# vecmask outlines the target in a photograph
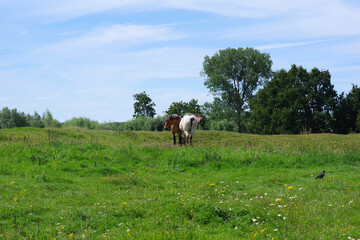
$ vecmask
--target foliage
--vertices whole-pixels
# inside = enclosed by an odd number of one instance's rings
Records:
[[[304,68],[293,65],[289,71],[281,70],[274,73],[272,80],[267,83],[263,89],[259,90],[254,99],[250,102],[251,118],[250,131],[254,133],[269,134],[273,134],[288,133],[297,134],[305,129],[309,129],[312,133],[327,132],[331,132],[333,127],[333,122],[332,113],[335,109],[336,92],[330,80],[330,73],[327,71],[319,71],[316,67],[309,72]]]
[[[134,113],[133,117],[135,118],[143,116],[148,117],[154,117],[156,113],[154,108],[152,107],[156,106],[155,103],[153,103],[151,98],[147,95],[145,91],[141,92],[143,93],[134,94],[133,97],[135,101],[134,106]]]
[[[353,85],[351,90],[345,97],[343,92],[338,98],[337,101],[337,106],[334,112],[334,116],[336,120],[335,127],[335,132],[345,134],[351,132],[356,132],[354,131],[360,132],[360,121],[359,117],[360,111],[360,87],[356,85]]]
[[[48,109],[43,113],[42,118],[42,120],[44,124],[45,127],[60,127],[61,125],[57,120],[53,118],[52,114]]]
[[[0,131],[0,185],[0,239],[7,239],[156,239],[336,239],[357,237],[359,217],[358,210],[359,203],[358,192],[359,186],[360,143],[359,134],[343,135],[328,134],[265,136],[212,131],[198,131],[193,147],[172,147],[170,132],[133,132],[91,131],[77,128],[53,130],[45,129],[24,128],[20,129],[5,129]],[[327,175],[321,181],[313,178],[324,169]],[[50,130],[54,136],[49,140],[48,135]]]
[[[100,125],[98,121],[90,120],[89,118],[83,117],[74,118],[76,117],[73,118],[64,122],[63,125],[64,127],[68,127],[72,126],[73,127],[77,127],[91,129],[99,129],[100,127]]]
[[[185,102],[181,101],[177,102],[173,102],[169,107],[167,111],[164,112],[168,115],[175,114],[182,116],[183,116],[187,113],[196,113],[202,115],[201,107],[198,103],[198,100],[192,99],[188,102]]]
[[[127,121],[119,125],[119,130],[141,131],[162,131],[164,127],[164,117],[162,116],[158,116],[154,118],[146,117],[139,117],[135,119]]]
[[[220,120],[212,120],[210,121],[210,125],[209,127],[211,130],[226,131],[238,132],[238,127],[236,123],[232,120],[224,119]]]
[[[239,131],[241,128],[241,116],[244,110],[247,109],[248,100],[253,96],[253,93],[269,79],[271,75],[271,68],[272,62],[269,54],[264,53],[252,48],[240,48],[236,49],[228,48],[215,53],[212,57],[206,56],[204,60],[202,75],[207,78],[204,83],[205,85],[215,97],[217,97],[227,105],[229,109],[234,109],[236,114],[234,121],[237,123]]]
[[[26,116],[24,112],[19,112],[16,108],[14,109],[9,109],[8,107],[4,107],[0,112],[0,130],[1,128],[5,129],[7,128],[24,127],[29,127],[27,126],[33,127],[44,128],[45,126],[45,122],[47,123],[46,127],[59,127],[60,125],[58,121],[54,119],[53,118],[51,114],[48,110],[43,114],[43,119],[35,110],[34,115],[27,114]]]

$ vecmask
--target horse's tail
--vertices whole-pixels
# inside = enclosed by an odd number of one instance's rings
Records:
[[[190,126],[190,130],[192,127],[193,122],[195,118],[195,117],[193,117],[189,120],[191,121]]]

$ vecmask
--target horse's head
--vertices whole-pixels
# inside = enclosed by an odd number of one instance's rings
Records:
[[[172,116],[173,115],[169,115],[165,117],[165,122],[164,129],[168,129],[172,124],[172,119],[173,121]]]
[[[200,114],[195,114],[195,116],[199,124],[201,121],[203,121],[203,116],[199,115]]]
[[[165,117],[165,124],[164,129],[166,129],[172,126],[173,125],[178,125],[181,119],[181,117],[180,116],[176,114],[171,114],[173,115],[169,115]]]

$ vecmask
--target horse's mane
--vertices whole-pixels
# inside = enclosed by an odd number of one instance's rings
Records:
[[[171,115],[173,119],[179,119],[181,117],[177,114],[173,114]]]
[[[181,117],[177,114],[173,114],[166,116],[165,120],[168,121],[169,121],[170,117],[173,119],[180,119]]]

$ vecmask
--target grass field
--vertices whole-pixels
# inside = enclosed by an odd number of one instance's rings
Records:
[[[193,147],[173,147],[171,132],[130,132],[92,131],[75,128],[53,129],[20,128],[0,131],[0,239],[216,239],[350,239],[360,239],[360,134],[340,135],[329,134],[264,136],[212,131],[196,131]],[[314,179],[323,170],[327,170],[324,179]]]

